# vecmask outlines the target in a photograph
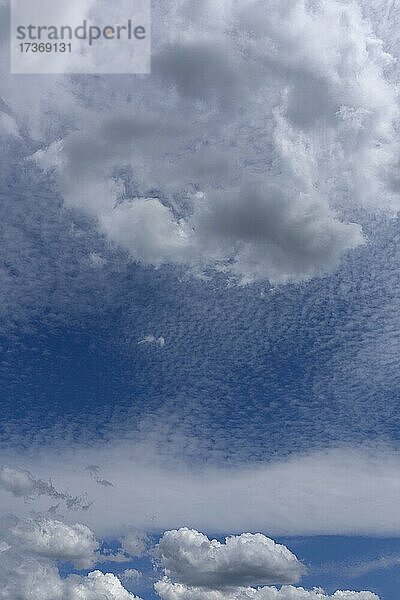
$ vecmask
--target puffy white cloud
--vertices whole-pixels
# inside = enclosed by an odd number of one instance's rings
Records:
[[[221,588],[240,585],[263,584],[281,584],[297,582],[305,569],[293,553],[284,546],[279,544],[259,533],[255,534],[245,533],[238,536],[227,537],[224,545],[214,539],[210,540],[203,534],[189,528],[183,528],[165,532],[158,545],[158,553],[166,575],[173,580],[189,585],[216,588]]]
[[[23,557],[22,559],[16,555],[10,554],[2,557],[2,582],[0,593],[0,600],[29,600],[33,599],[48,600],[98,600],[103,597],[109,600],[135,600],[137,597],[127,591],[116,576],[112,574],[104,574],[99,571],[94,571],[85,576],[71,575],[65,579],[61,578],[57,569],[50,561],[39,561],[35,559]]]
[[[10,527],[8,538],[13,547],[18,547],[20,551],[32,556],[36,556],[73,563],[77,568],[82,569],[90,568],[97,562],[98,558],[95,554],[99,548],[99,544],[94,534],[89,528],[82,524],[69,525],[60,521],[46,518],[19,520],[15,525]]]
[[[357,592],[353,591],[337,591],[332,595],[325,594],[323,590],[317,589],[309,591],[300,587],[284,586],[279,589],[272,587],[263,587],[259,588],[243,587],[227,590],[212,590],[200,587],[191,587],[183,584],[173,583],[166,578],[154,584],[157,592],[163,600],[379,600],[379,597],[374,593],[366,591]]]
[[[196,531],[184,528],[178,531],[168,531],[164,533],[157,548],[166,576],[154,585],[162,600],[371,600],[378,600],[377,596],[368,592],[337,592],[330,597],[319,590],[308,591],[290,586],[284,586],[279,590],[273,587],[245,587],[246,582],[262,580],[284,581],[296,579],[296,573],[301,574],[301,565],[289,550],[260,534],[244,534],[226,539],[225,545],[209,539]],[[54,561],[72,562],[78,568],[90,568],[100,561],[116,558],[98,554],[98,544],[92,532],[85,526],[80,524],[70,525],[43,517],[23,521],[12,519],[7,528],[3,523],[1,534],[8,540],[0,539],[0,552],[2,556],[2,584],[0,591],[0,600],[29,600],[34,597],[43,600],[97,600],[103,597],[109,600],[138,600],[120,582],[125,582],[129,585],[138,582],[142,574],[134,569],[126,569],[118,577],[95,570],[86,576],[78,575],[61,576]],[[125,547],[130,543],[137,546],[145,536],[132,533],[126,542],[124,549],[134,554],[136,549]],[[169,575],[190,583],[171,582]]]
[[[163,263],[184,261],[184,254],[187,247],[187,237],[183,227],[174,219],[171,209],[163,205],[157,198],[138,198],[131,202],[119,205],[112,210],[99,216],[99,223],[102,230],[112,239],[129,250],[136,259],[147,264],[158,266]]]
[[[42,600],[98,600],[103,597],[112,600],[132,600],[136,598],[126,590],[115,575],[94,571],[85,576],[71,575],[62,579],[54,561],[69,562],[79,569],[87,569],[104,560],[114,560],[114,555],[106,556],[99,553],[99,544],[91,530],[83,524],[69,524],[44,517],[31,518],[23,520],[10,516],[0,524],[1,537],[0,550],[2,556],[0,600],[30,600],[34,598]]]
[[[279,589],[268,586],[254,588],[249,586],[259,584],[284,584],[298,582],[304,570],[303,566],[289,549],[260,534],[243,534],[226,538],[225,544],[210,539],[195,530],[184,528],[165,532],[156,548],[166,575],[154,585],[156,591],[163,600],[329,600],[380,600],[373,592],[336,591],[333,595],[328,595],[321,589],[305,590],[304,588],[284,585]]]
[[[133,600],[137,598],[123,587],[119,579],[114,574],[104,574],[99,571],[94,571],[86,577],[69,576],[64,584],[66,598],[70,599],[81,598],[84,600],[98,600],[102,597],[112,600]]]

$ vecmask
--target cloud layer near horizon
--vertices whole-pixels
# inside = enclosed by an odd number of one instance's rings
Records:
[[[120,537],[126,529],[158,531],[189,525],[201,530],[217,532],[266,531],[273,535],[312,535],[331,534],[394,535],[399,532],[397,513],[400,496],[400,459],[398,453],[390,450],[370,450],[358,451],[349,449],[320,451],[259,464],[198,466],[162,456],[148,444],[115,442],[99,446],[69,448],[61,446],[44,448],[26,455],[19,453],[13,457],[14,468],[28,469],[41,479],[49,479],[73,496],[85,493],[90,507],[84,513],[77,507],[66,507],[61,503],[54,516],[73,515],[78,522],[84,517],[84,522],[100,536]],[[8,492],[0,489],[0,506],[2,511],[26,518],[33,506],[46,512],[55,501],[43,495],[32,500],[14,497]],[[88,474],[87,465],[93,465],[96,461],[106,479],[112,479],[113,486],[102,487]]]
[[[245,586],[251,582],[272,581],[280,585],[289,581],[297,581],[304,568],[289,549],[260,534],[244,534],[227,538],[225,545],[213,540],[196,531],[185,528],[178,531],[166,531],[153,552],[160,559],[166,575],[155,583],[155,590],[163,600],[246,600],[322,600],[329,598],[348,600],[379,600],[376,595],[368,592],[337,592],[332,596],[327,596],[321,591],[308,591],[290,586],[283,586],[279,591],[273,587],[254,588]],[[97,569],[86,574],[60,576],[59,563],[71,562],[79,569],[89,569],[104,561],[115,560],[119,562],[129,561],[129,556],[125,556],[99,553],[100,544],[91,530],[79,523],[72,525],[47,517],[38,517],[21,520],[13,516],[0,522],[0,551],[2,570],[1,600],[28,600],[34,596],[43,600],[97,600],[103,597],[109,600],[141,600],[123,587],[121,581],[134,585],[140,575],[136,570],[121,568],[118,576],[110,573],[105,574]],[[182,579],[190,584],[181,583]]]

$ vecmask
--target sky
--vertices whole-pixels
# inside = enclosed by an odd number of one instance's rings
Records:
[[[398,413],[399,368],[399,162],[400,8],[389,0],[154,0],[152,4],[152,74],[122,75],[15,75],[9,69],[9,4],[0,0],[0,387],[0,600],[135,600],[396,600],[400,583],[400,425]],[[92,0],[90,10],[101,13],[101,0]],[[115,11],[128,9],[126,0],[117,0]]]

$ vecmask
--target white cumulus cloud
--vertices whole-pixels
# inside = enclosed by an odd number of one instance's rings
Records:
[[[272,587],[263,587],[259,588],[245,587],[240,587],[224,591],[207,589],[202,587],[192,587],[181,584],[173,583],[166,578],[154,584],[157,592],[163,600],[380,600],[377,595],[368,591],[337,591],[331,595],[325,594],[323,590],[306,590],[300,587],[284,586],[279,589]]]
[[[94,534],[85,524],[70,524],[44,517],[29,518],[24,520],[9,516],[0,523],[1,580],[0,600],[29,600],[33,599],[42,600],[98,600],[103,597],[109,600],[137,600],[135,596],[127,591],[116,576],[95,570],[86,575],[70,575],[64,578],[60,574],[55,562],[68,562],[78,569],[88,569],[105,560],[113,560],[114,556],[105,556],[99,553],[99,544]]]
[[[0,600],[30,600],[34,598],[40,600],[90,600],[98,600],[103,597],[109,600],[136,600],[136,596],[127,591],[116,576],[112,574],[104,574],[99,571],[94,571],[85,576],[71,575],[66,578],[61,578],[57,569],[50,561],[40,561],[33,559],[20,558],[11,554],[2,558],[2,577],[0,593]]]
[[[166,575],[176,581],[189,585],[222,588],[237,585],[288,583],[293,583],[298,581],[304,569],[302,565],[290,550],[259,533],[255,534],[245,533],[238,536],[227,537],[224,544],[214,540],[209,540],[207,536],[192,529],[183,528],[165,532],[158,545],[158,553]]]
[[[86,526],[80,523],[69,525],[61,521],[48,518],[35,519],[19,520],[15,525],[10,527],[8,540],[14,547],[18,547],[20,551],[32,556],[36,556],[73,563],[79,569],[91,568],[97,562],[96,551],[100,548],[93,532]]]

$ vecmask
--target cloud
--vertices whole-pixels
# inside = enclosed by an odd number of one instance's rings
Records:
[[[319,589],[308,591],[302,588],[298,588],[291,586],[284,586],[279,589],[272,587],[263,587],[259,588],[243,587],[224,591],[216,590],[212,590],[200,587],[190,587],[183,584],[173,583],[166,578],[155,583],[155,590],[163,600],[379,600],[379,597],[374,593],[366,591],[357,592],[353,591],[336,591],[333,595],[328,595]]]
[[[166,575],[175,581],[194,586],[202,586],[212,588],[225,588],[239,585],[289,583],[296,583],[305,569],[295,556],[285,546],[277,544],[272,540],[261,534],[244,533],[239,536],[227,537],[224,545],[215,540],[210,540],[204,535],[195,530],[182,528],[165,532],[158,545],[158,554]]]
[[[168,44],[158,53],[154,57],[152,63],[152,72],[168,85],[172,84],[181,96],[209,104],[219,103],[225,109],[231,107],[234,99],[238,99],[241,82],[237,72],[243,65],[239,57],[235,57],[226,43],[216,42],[212,36],[194,36],[194,39],[188,39],[183,42],[178,41]]]
[[[148,545],[148,540],[147,536],[143,532],[135,531],[131,531],[124,535],[121,541],[122,549],[128,554],[133,557],[141,557],[146,553]]]
[[[304,571],[302,565],[288,549],[261,534],[243,534],[226,538],[224,545],[196,531],[184,528],[178,531],[166,531],[153,552],[161,561],[166,576],[155,584],[155,589],[163,600],[283,600],[322,600],[330,598],[349,600],[376,600],[377,596],[368,593],[338,592],[332,596],[326,596],[321,592],[308,592],[299,587],[283,586],[280,591],[271,587],[254,588],[245,586],[246,582],[273,581],[282,583],[297,580]],[[126,582],[128,586],[139,581],[142,574],[134,568],[125,569],[117,576],[96,570],[86,575],[75,575],[61,576],[56,564],[70,562],[78,569],[89,569],[105,561],[122,562],[129,559],[122,553],[131,552],[131,557],[143,554],[143,548],[137,549],[146,537],[134,532],[123,541],[122,548],[117,554],[99,551],[100,545],[91,530],[83,524],[68,524],[61,521],[39,516],[22,520],[15,517],[9,517],[0,523],[0,552],[2,556],[2,586],[0,590],[0,599],[7,600],[18,598],[28,600],[33,594],[42,600],[74,600],[78,597],[84,600],[96,600],[104,596],[111,600],[133,600],[137,598],[123,587],[121,582]],[[169,576],[179,581],[172,582]]]
[[[341,565],[341,570],[346,577],[353,578],[357,578],[376,571],[389,570],[400,565],[400,555],[387,555],[375,559],[362,561],[345,566]]]
[[[108,562],[119,563],[127,562],[133,557],[139,554],[131,554],[125,546],[114,552],[106,548],[100,549],[100,544],[92,530],[82,523],[67,523],[59,519],[50,518],[46,516],[38,516],[21,519],[15,516],[9,516],[0,521],[0,533],[7,549],[12,548],[20,554],[24,554],[28,557],[49,559],[55,561],[68,562],[78,569],[89,569],[100,563]],[[133,545],[130,550],[134,551]]]
[[[240,188],[232,193],[219,193],[211,206],[207,206],[196,215],[195,222],[200,245],[205,253],[214,254],[216,264],[220,264],[222,268],[231,248],[235,248],[235,259],[228,269],[245,283],[255,280],[269,279],[275,282],[284,282],[292,280],[295,272],[299,279],[305,280],[324,273],[328,269],[332,269],[338,264],[341,254],[348,248],[354,248],[364,241],[360,225],[339,222],[327,205],[322,204],[319,200],[306,192],[299,194],[294,187],[289,190],[283,179],[273,183],[267,178],[260,180],[253,178],[241,183]]]
[[[71,132],[35,156],[44,169],[54,164],[66,206],[84,211],[112,242],[126,250],[134,261],[157,267],[170,263],[193,272],[218,271],[243,284],[266,280],[277,283],[303,281],[335,270],[344,255],[366,241],[360,224],[348,217],[362,206],[373,212],[398,210],[397,164],[399,152],[397,131],[398,112],[396,83],[386,76],[394,63],[355,2],[323,1],[318,3],[269,1],[267,11],[262,1],[225,2],[217,9],[207,1],[195,9],[190,0],[171,4],[153,15],[156,29],[168,15],[169,30],[156,41],[153,73],[148,82],[135,81],[134,97],[127,83],[119,79],[112,107],[100,93],[93,102],[85,104],[85,119]]]
[[[184,464],[180,459],[161,456],[158,445],[152,446],[150,442],[114,442],[90,447],[49,447],[44,454],[31,451],[29,456],[18,455],[19,464],[29,470],[33,465],[71,490],[86,488],[94,507],[85,513],[85,524],[99,536],[119,539],[129,531],[166,530],[190,525],[197,530],[216,533],[248,531],[264,531],[272,535],[396,535],[399,531],[396,525],[397,506],[400,497],[399,454],[389,450],[353,450],[349,448],[315,451],[258,464],[214,465]],[[27,504],[22,497],[13,497],[0,490],[0,507],[3,514],[12,513],[21,518],[28,517],[33,504]],[[106,473],[112,471],[114,487],[103,488],[85,475],[85,466],[96,461]],[[34,509],[44,512],[49,508],[49,497],[39,496],[35,500]],[[79,521],[82,514],[77,508],[75,519]]]
[[[15,517],[4,518],[0,524],[2,567],[0,596],[1,600],[28,600],[33,597],[43,600],[74,600],[78,598],[85,600],[97,600],[103,597],[112,600],[134,600],[135,596],[127,592],[115,575],[94,571],[85,576],[72,575],[62,578],[56,566],[57,562],[68,562],[78,569],[88,569],[105,560],[113,560],[114,556],[99,554],[99,544],[93,532],[85,525],[78,523],[71,525],[61,521],[39,516],[22,520]]]
[[[151,335],[147,335],[142,339],[138,341],[138,345],[147,344],[155,344],[162,348],[165,346],[165,337],[161,336],[157,338],[155,336]]]
[[[244,284],[267,279],[276,282],[306,280],[336,268],[343,253],[365,242],[360,224],[341,222],[326,201],[322,202],[314,190],[294,182],[290,185],[285,177],[249,176],[237,185],[231,185],[227,192],[211,190],[197,194],[187,215],[175,215],[172,207],[156,198],[137,197],[117,202],[121,189],[115,181],[95,179],[85,183],[85,199],[80,201],[80,189],[69,189],[65,193],[79,200],[80,208],[86,210],[96,218],[100,230],[142,264],[159,267],[163,264],[177,264],[199,271],[211,268],[225,272]],[[69,183],[76,174],[66,170]]]
[[[47,558],[72,563],[77,569],[86,569],[94,566],[97,561],[95,553],[99,550],[99,545],[92,531],[83,524],[68,525],[60,521],[42,517],[36,519],[18,520],[8,531],[8,541],[21,552],[31,556]]]
[[[330,599],[353,600],[380,600],[373,592],[336,591],[333,595],[329,595],[319,588],[308,591],[303,588],[284,584],[298,582],[305,570],[303,566],[287,547],[278,544],[261,534],[243,534],[226,538],[225,544],[212,540],[195,530],[183,528],[179,530],[165,531],[156,548],[156,552],[164,569],[164,577],[155,583],[154,588],[162,600],[326,600]],[[258,584],[281,584],[282,588],[270,587],[249,587]]]
[[[134,600],[138,597],[127,591],[121,584],[118,578],[114,575],[109,573],[105,574],[99,571],[94,571],[86,577],[69,576],[64,582],[65,591],[72,600],[78,596],[84,600],[97,600],[103,596],[108,599],[113,600]]]
[[[0,111],[0,135],[15,137],[20,137],[18,126],[14,118],[8,114]]]
[[[141,579],[141,578],[143,574],[137,570],[135,569],[127,569],[118,577],[123,581],[132,582],[136,582]]]
[[[183,262],[183,255],[187,246],[185,231],[174,218],[170,208],[163,205],[158,199],[146,198],[138,198],[131,202],[119,205],[109,212],[99,216],[99,224],[102,230],[112,239],[131,252],[138,261],[156,266],[170,262]]]
[[[11,468],[4,465],[0,467],[0,487],[11,493],[16,497],[22,497],[26,499],[41,496],[47,496],[54,499],[63,501],[68,509],[77,509],[86,510],[90,507],[85,496],[73,496],[67,493],[58,491],[51,482],[46,482],[40,479],[35,479],[29,471],[17,468]]]
[[[2,559],[2,587],[0,591],[0,600],[14,600],[18,598],[22,600],[30,600],[33,596],[42,600],[74,600],[78,597],[82,600],[98,600],[103,597],[109,600],[135,600],[136,596],[128,592],[122,585],[119,579],[113,574],[104,574],[99,571],[94,571],[85,576],[71,575],[66,578],[61,578],[56,567],[48,561],[40,561],[25,557],[21,560],[18,556],[10,554]]]
[[[90,465],[86,467],[86,469],[89,473],[91,478],[95,481],[100,485],[104,487],[113,487],[113,484],[109,481],[101,477],[100,476],[100,468],[96,465]]]

